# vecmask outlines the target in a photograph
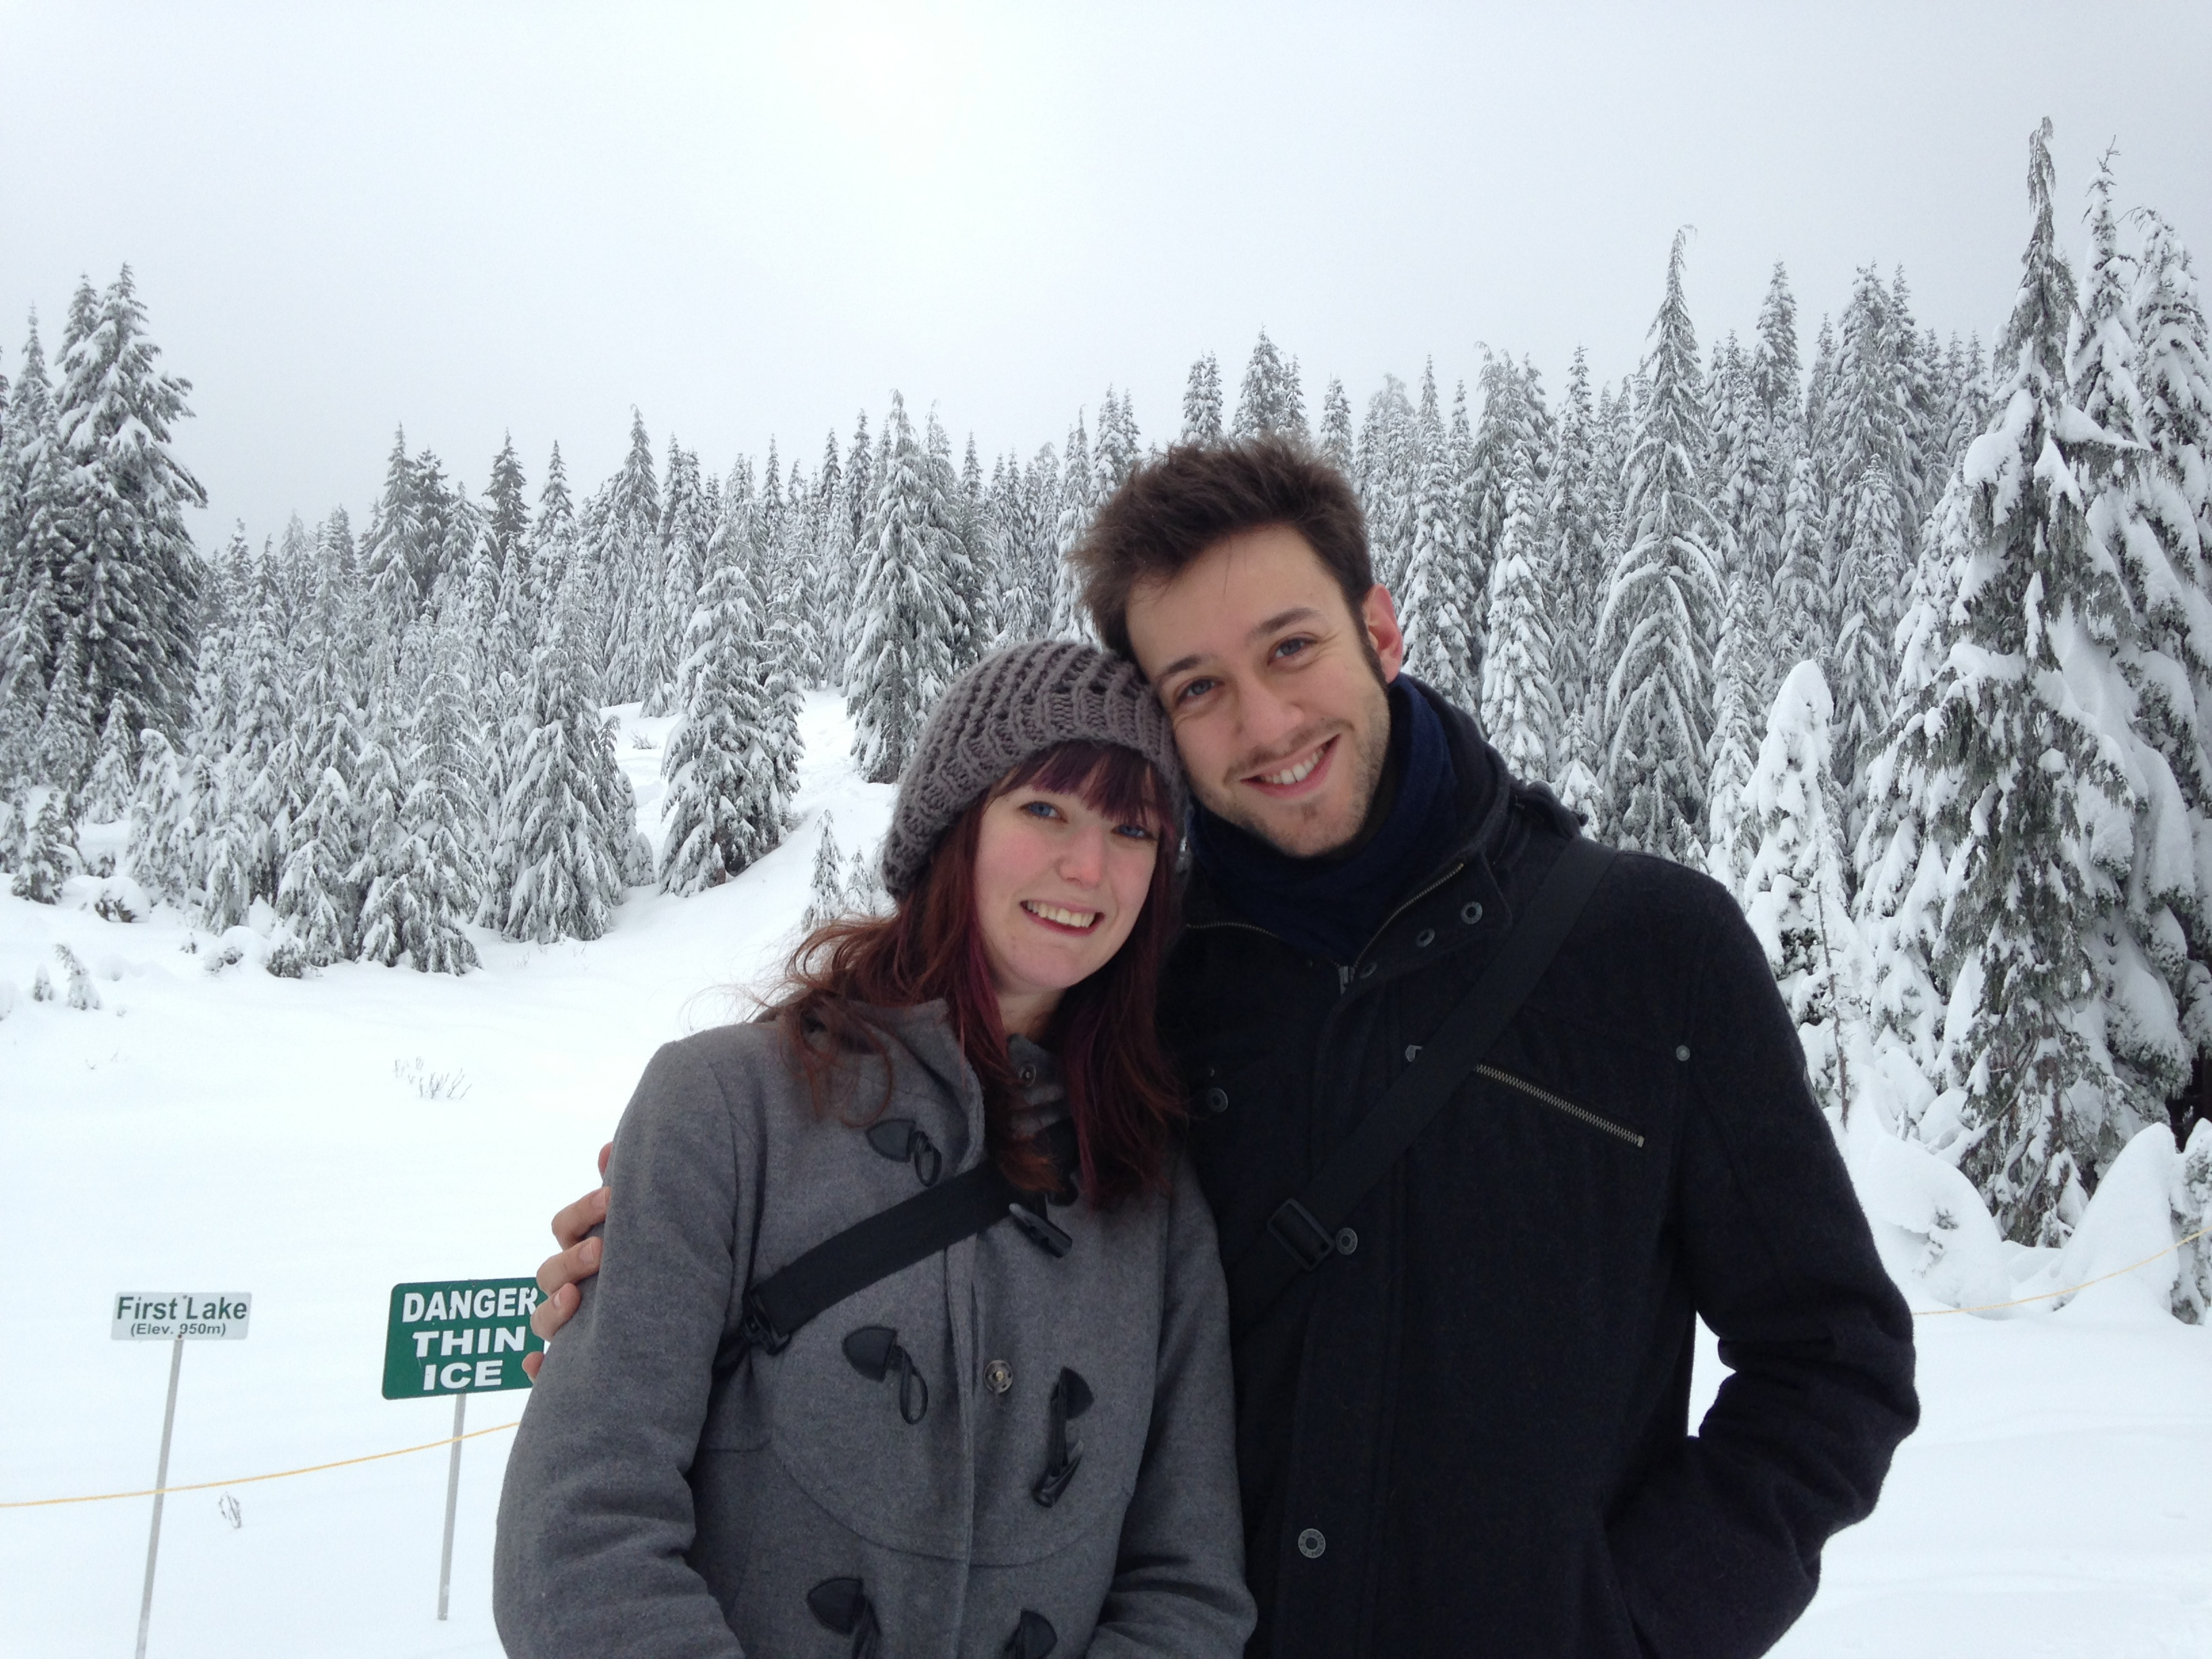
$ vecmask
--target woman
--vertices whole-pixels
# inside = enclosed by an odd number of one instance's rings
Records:
[[[1001,653],[954,683],[934,712],[901,785],[882,860],[895,914],[832,924],[803,945],[767,1018],[667,1045],[650,1064],[616,1135],[602,1271],[546,1358],[510,1459],[500,1516],[494,1610],[510,1655],[855,1656],[1237,1655],[1254,1620],[1243,1578],[1223,1285],[1211,1218],[1176,1146],[1178,1093],[1152,1028],[1156,970],[1170,928],[1171,828],[1181,822],[1181,780],[1166,720],[1136,671],[1086,647],[1055,641]],[[789,1330],[765,1314],[777,1273],[847,1229],[945,1182],[1004,1181],[1019,1195],[1003,1218],[869,1283]]]

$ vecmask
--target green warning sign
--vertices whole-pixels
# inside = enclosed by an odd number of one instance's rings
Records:
[[[524,1279],[400,1284],[392,1289],[382,1393],[386,1399],[413,1399],[436,1395],[527,1389],[532,1384],[520,1361],[526,1353],[542,1352],[544,1345],[530,1328],[529,1316],[541,1293],[534,1279]]]

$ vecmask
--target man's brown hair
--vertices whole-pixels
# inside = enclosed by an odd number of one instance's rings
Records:
[[[1299,532],[1335,577],[1354,616],[1374,583],[1364,514],[1348,480],[1304,443],[1277,434],[1218,444],[1174,446],[1157,459],[1140,465],[1103,505],[1089,530],[1069,556],[1082,580],[1082,599],[1106,647],[1126,658],[1132,655],[1126,615],[1131,592],[1142,582],[1170,580],[1208,549],[1240,532],[1281,525]]]

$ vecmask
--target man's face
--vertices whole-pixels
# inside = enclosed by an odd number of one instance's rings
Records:
[[[1208,809],[1293,857],[1312,857],[1346,846],[1360,831],[1383,767],[1391,730],[1385,685],[1400,670],[1404,646],[1390,597],[1376,585],[1354,613],[1334,577],[1302,534],[1284,526],[1233,535],[1207,550],[1172,579],[1139,585],[1130,595],[1126,617],[1133,653],[1166,707],[1195,797]]]

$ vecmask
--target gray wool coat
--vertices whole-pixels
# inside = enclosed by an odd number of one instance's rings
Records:
[[[1212,1221],[1187,1163],[1178,1158],[1170,1190],[1102,1213],[1080,1202],[1048,1211],[1074,1244],[1056,1260],[1012,1224],[999,1224],[860,1291],[802,1328],[781,1353],[752,1352],[716,1383],[716,1348],[738,1328],[744,1290],[822,1240],[920,1190],[922,1160],[879,1152],[862,1129],[815,1114],[771,1026],[721,1027],[662,1048],[647,1068],[617,1132],[603,1267],[548,1354],[511,1452],[499,1514],[493,1597],[499,1634],[515,1659],[623,1655],[769,1659],[979,1659],[1239,1655],[1255,1614],[1243,1583],[1224,1285]],[[946,1177],[978,1162],[983,1142],[982,1096],[939,1005],[872,1012],[891,1049],[890,1118],[911,1120],[927,1135]],[[1081,1461],[1048,1508],[1033,1492],[1053,1461],[1051,1396],[1066,1369],[1086,1382],[1091,1403],[1066,1425]],[[927,1397],[892,1373],[872,1381],[846,1356],[844,1338],[866,1327],[892,1328]],[[884,1097],[883,1065],[863,1058],[839,1068],[843,1116],[866,1116]],[[1041,1120],[1062,1111],[1049,1055],[1018,1046]]]

